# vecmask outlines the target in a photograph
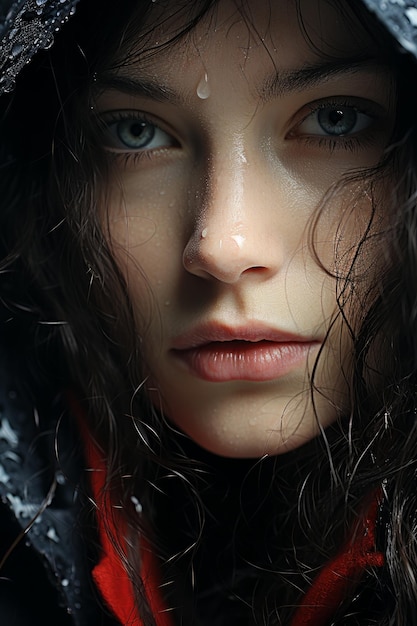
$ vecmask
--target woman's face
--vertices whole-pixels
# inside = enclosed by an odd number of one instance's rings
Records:
[[[113,175],[110,185],[109,225],[113,248],[134,304],[149,376],[146,385],[153,403],[197,443],[218,455],[249,457],[282,453],[303,444],[336,419],[347,404],[344,380],[350,358],[348,335],[337,315],[335,273],[347,271],[370,219],[372,204],[363,182],[352,183],[326,203],[313,236],[322,267],[312,252],[310,227],[325,194],[346,172],[377,164],[392,133],[394,113],[390,97],[391,79],[388,70],[375,60],[374,49],[363,33],[355,34],[328,2],[313,0],[302,2],[302,18],[311,42],[300,29],[295,2],[289,0],[236,2],[223,0],[185,37],[152,55],[138,55],[133,62],[99,76],[95,107],[106,128],[104,142],[111,158]],[[170,39],[180,23],[179,15],[168,18],[153,32],[146,44],[159,45]],[[372,267],[377,256],[364,246],[361,268]],[[314,380],[317,390],[311,393],[311,379],[316,361]]]

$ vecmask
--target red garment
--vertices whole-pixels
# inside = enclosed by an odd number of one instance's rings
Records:
[[[90,467],[95,469],[91,472],[90,479],[93,497],[97,507],[96,513],[99,535],[103,551],[102,558],[93,570],[93,578],[105,602],[119,620],[123,626],[142,626],[142,621],[138,615],[132,585],[119,555],[109,537],[109,529],[112,536],[124,537],[125,522],[123,516],[118,509],[113,508],[104,490],[106,475],[105,460],[91,441],[87,446],[87,459]],[[141,551],[141,576],[150,608],[158,626],[172,626],[172,621],[169,614],[165,609],[159,589],[158,576],[150,549],[142,542]]]
[[[375,532],[380,498],[375,497],[363,519],[361,527],[353,539],[346,544],[338,555],[323,568],[307,591],[291,622],[291,626],[327,626],[343,599],[358,583],[368,568],[384,566],[384,554],[375,550]],[[105,459],[85,431],[85,424],[82,424],[88,466],[92,468],[90,478],[93,497],[97,507],[96,515],[100,540],[104,552],[100,561],[93,570],[93,578],[104,600],[123,626],[142,626],[143,622],[138,615],[131,583],[118,553],[109,538],[108,529],[112,535],[125,536],[124,532],[125,522],[120,511],[112,506],[105,492],[106,472]],[[141,547],[142,578],[148,602],[158,626],[174,626],[171,617],[164,607],[159,588],[158,575],[151,550],[143,543]]]
[[[94,568],[92,574],[95,582],[106,604],[123,626],[144,626],[138,613],[131,582],[124,567],[120,556],[112,542],[110,536],[118,537],[121,541],[126,535],[125,531],[126,525],[122,512],[113,506],[105,490],[106,478],[106,466],[104,457],[89,435],[79,407],[74,399],[70,397],[70,403],[79,419],[81,431],[83,438],[87,465],[90,469],[90,483],[94,502],[96,506],[96,516],[99,536],[102,548],[102,555],[100,561]],[[159,587],[158,574],[151,551],[143,541],[141,547],[141,576],[149,606],[155,619],[157,626],[173,626],[170,614],[166,611]]]
[[[380,504],[379,498],[375,497],[362,521],[362,525],[355,537],[346,544],[338,555],[325,566],[314,580],[312,585],[307,591],[291,622],[291,626],[327,626],[339,606],[348,593],[359,583],[360,579],[369,567],[380,567],[384,565],[385,558],[383,554],[375,550],[375,533],[377,517]]]
[[[381,567],[384,563],[384,554],[375,551],[375,528],[379,504],[376,498],[363,521],[362,534],[358,534],[353,542],[349,542],[335,558],[328,563],[318,575],[304,597],[291,622],[291,626],[324,626],[328,624],[346,595],[359,581],[362,576],[369,567]],[[100,538],[103,546],[104,556],[93,572],[94,579],[104,598],[123,625],[130,626],[140,626],[142,622],[137,617],[130,582],[117,554],[109,540],[103,524],[103,516],[98,514]],[[168,626],[172,624],[169,614],[163,612],[163,604],[158,592],[157,575],[150,550],[142,549],[142,574],[149,603],[157,620],[158,626]],[[96,500],[102,488],[105,474],[104,469],[92,473],[93,492]],[[96,459],[91,458],[92,467],[98,467]]]

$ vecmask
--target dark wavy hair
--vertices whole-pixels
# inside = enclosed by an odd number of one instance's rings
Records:
[[[335,184],[321,208],[350,185],[359,185],[375,203],[362,237],[350,256],[350,266],[337,274],[338,311],[349,331],[353,356],[347,377],[351,406],[321,435],[300,449],[279,457],[250,460],[222,459],[204,451],[175,429],[149,401],[143,388],[146,372],[132,303],[113,254],[106,213],[106,185],[110,166],[97,141],[97,121],[91,108],[93,88],[101,72],[114,63],[127,64],[137,52],[138,32],[142,43],[138,54],[158,54],[160,48],[150,44],[156,24],[176,13],[184,25],[164,47],[186,36],[215,5],[217,0],[185,1],[161,0],[153,22],[150,0],[124,0],[115,9],[108,3],[92,0],[81,2],[76,15],[57,36],[54,48],[39,55],[20,76],[15,92],[0,101],[1,294],[5,327],[25,364],[27,380],[48,381],[49,388],[74,390],[86,412],[89,432],[107,454],[107,488],[113,500],[123,508],[128,522],[128,544],[137,547],[140,533],[147,537],[160,563],[167,603],[182,624],[286,624],[318,570],[338,552],[375,493],[381,501],[377,544],[387,554],[384,568],[369,571],[339,606],[333,624],[417,625],[417,426],[415,394],[417,383],[417,242],[416,67],[358,2],[334,2],[352,30],[359,21],[375,40],[397,79],[397,126],[381,163],[370,171],[353,172]],[[126,552],[119,537],[112,537],[134,585],[145,625],[156,624],[144,598],[139,565],[133,551]],[[366,290],[359,278],[364,272],[361,251],[371,244],[378,252],[378,265]],[[376,227],[378,185],[386,187],[386,218]],[[302,0],[298,0],[300,23],[311,46],[317,46],[303,21]],[[314,234],[322,213],[319,208],[311,226],[311,245],[314,252]],[[141,499],[144,515],[138,515],[132,506],[132,497]],[[153,312],[144,307],[141,313],[144,326]],[[143,276],[143,290],[150,290]]]

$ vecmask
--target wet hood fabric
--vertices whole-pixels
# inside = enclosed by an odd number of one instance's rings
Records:
[[[79,0],[0,0],[0,93],[11,91],[14,86],[17,75],[39,49],[48,49],[53,43],[54,34],[75,11],[75,6]]]
[[[29,398],[19,390],[20,372],[15,371],[14,360],[0,337],[0,368],[0,568],[1,572],[0,601],[0,624],[22,626],[54,623],[75,626],[90,626],[107,623],[100,614],[89,572],[91,565],[88,561],[81,531],[81,512],[82,508],[80,482],[81,455],[77,434],[71,420],[62,420],[62,409],[54,398],[49,411],[37,411]],[[56,622],[47,617],[57,604]],[[40,608],[32,599],[32,589],[39,597]],[[36,396],[50,396],[42,390],[36,390]],[[11,613],[7,612],[9,603],[15,604]],[[44,572],[48,575],[49,581],[42,578]],[[25,570],[30,572],[28,581]],[[57,445],[60,452],[57,460]],[[13,566],[14,559],[20,561]]]
[[[401,45],[403,48],[417,58],[417,0],[363,0],[363,2],[368,8],[372,12],[381,20],[388,30]]]
[[[49,48],[53,43],[54,35],[76,10],[76,5],[79,0],[0,0],[0,94],[12,90],[18,73],[30,60],[38,50]],[[369,10],[378,17],[403,48],[417,58],[417,0],[362,0]]]

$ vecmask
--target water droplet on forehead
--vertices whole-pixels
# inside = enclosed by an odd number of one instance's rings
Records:
[[[197,87],[197,92],[196,90],[197,96],[201,99],[207,99],[210,95],[211,92],[210,87],[208,81],[208,76],[206,72],[200,81]]]

